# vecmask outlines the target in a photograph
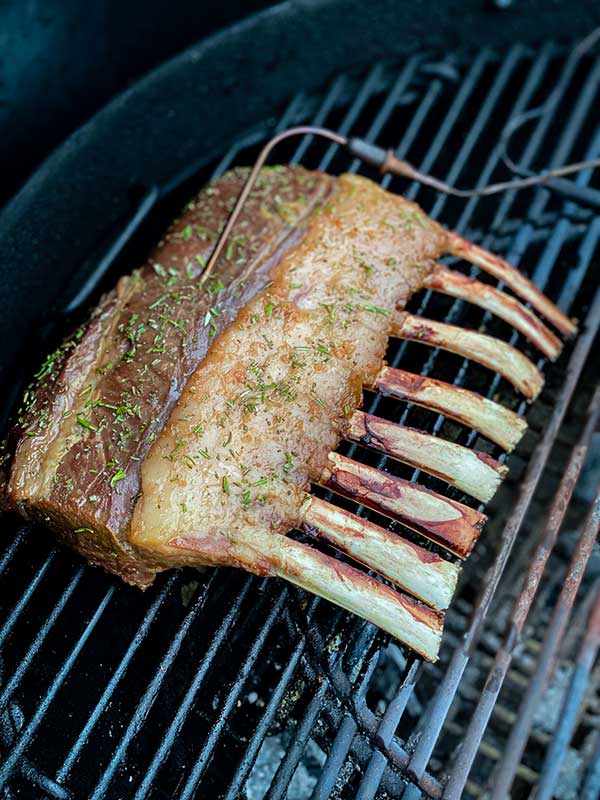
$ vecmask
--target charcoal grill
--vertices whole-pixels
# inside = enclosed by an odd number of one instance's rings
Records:
[[[427,666],[367,624],[293,588],[228,570],[166,574],[145,594],[117,583],[53,544],[41,530],[6,518],[0,569],[2,585],[0,631],[0,785],[4,797],[41,798],[357,798],[528,797],[537,785],[538,797],[597,797],[600,791],[600,725],[596,655],[600,639],[600,593],[595,548],[600,512],[599,499],[574,491],[600,414],[598,375],[600,213],[538,190],[466,202],[385,177],[383,183],[418,201],[428,213],[525,269],[561,308],[582,320],[581,334],[555,367],[544,366],[548,386],[528,415],[530,432],[510,461],[511,475],[489,509],[491,519],[463,574],[450,612],[439,663]],[[267,136],[292,124],[314,123],[396,147],[397,154],[451,182],[476,186],[503,177],[497,134],[510,117],[543,101],[554,88],[555,108],[519,133],[510,148],[524,167],[538,168],[600,155],[598,118],[600,58],[591,53],[577,60],[568,41],[552,43],[546,20],[536,32],[546,43],[512,43],[520,15],[499,17],[488,48],[469,47],[398,54],[399,20],[378,59],[369,58],[385,37],[380,26],[357,62],[343,72],[337,45],[353,34],[342,26],[332,35],[330,60],[321,70],[290,65],[288,86],[267,99],[264,85],[257,86],[256,119],[230,109],[219,141],[215,119],[181,118],[183,102],[173,101],[168,146],[145,132],[156,113],[170,110],[163,93],[184,73],[186,101],[199,67],[251,40],[267,46],[269,38],[309,19],[326,26],[334,4],[281,7],[188,52],[119,99],[51,158],[0,217],[0,230],[14,296],[4,303],[2,332],[8,343],[3,385],[17,388],[32,365],[119,272],[141,258],[163,223],[202,181],[236,163],[249,163]],[[509,386],[488,371],[457,357],[406,342],[390,347],[390,363],[469,387],[523,412]],[[489,444],[450,420],[386,398],[367,396],[370,411],[499,455]],[[421,314],[493,333],[528,351],[528,344],[490,314],[423,292],[410,301]],[[281,150],[278,158],[336,172],[361,168],[335,148],[308,138]],[[441,482],[382,459],[378,465],[469,503]],[[244,77],[232,78],[221,64],[222,91],[230,104],[243,95]],[[541,704],[565,707],[552,723],[535,713]],[[584,171],[576,184],[598,188],[599,176]],[[565,32],[589,32],[584,13]],[[568,19],[554,10],[551,23]],[[554,700],[543,692],[550,681]],[[354,456],[370,457],[355,446]]]

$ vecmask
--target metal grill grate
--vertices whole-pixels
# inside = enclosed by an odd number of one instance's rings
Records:
[[[466,796],[478,796],[500,754],[507,731],[478,747],[495,697],[480,692],[493,659],[488,637],[501,644],[505,630],[485,612],[505,608],[491,597],[507,560],[513,584],[526,567],[532,539],[519,532],[538,483],[550,491],[558,482],[570,440],[562,423],[576,388],[578,395],[567,417],[575,431],[591,389],[582,374],[600,319],[600,297],[594,261],[600,235],[600,217],[550,196],[545,190],[484,201],[460,201],[394,182],[391,187],[418,201],[431,215],[521,265],[563,309],[589,320],[589,327],[548,376],[548,389],[529,415],[531,434],[511,462],[511,476],[494,506],[493,518],[466,567],[448,620],[440,664],[428,668],[392,644],[371,626],[292,588],[227,570],[201,573],[189,570],[163,577],[144,595],[87,568],[32,526],[11,530],[0,560],[3,615],[0,630],[0,734],[4,752],[0,781],[5,796],[66,798],[259,797],[371,798],[382,791],[393,797],[442,796],[445,775],[454,775],[444,796],[457,798],[472,759],[476,757],[477,777],[467,785]],[[543,166],[600,154],[600,134],[594,112],[598,104],[600,60],[574,61],[550,43],[535,54],[518,44],[501,56],[492,52],[415,56],[403,65],[378,64],[364,74],[339,76],[318,97],[295,95],[276,127],[310,121],[397,147],[398,153],[423,169],[468,186],[502,176],[496,135],[510,116],[538,103],[557,86],[555,112],[532,125],[514,145],[523,165]],[[518,399],[501,379],[460,358],[407,342],[389,349],[390,363],[466,386],[517,408]],[[376,396],[367,396],[368,410],[499,455],[476,434],[432,413]],[[420,314],[490,331],[530,353],[520,336],[480,310],[424,293],[412,301]],[[308,139],[279,157],[335,172],[359,168],[336,150]],[[273,126],[245,133],[214,169],[214,175],[248,159]],[[434,479],[379,458],[375,464],[434,488],[449,488]],[[171,206],[209,175],[173,176]],[[130,234],[153,205],[147,201],[128,230]],[[595,176],[581,172],[576,181],[592,185]],[[469,730],[458,760],[453,751]],[[102,268],[118,262],[118,247]],[[387,689],[377,692],[383,674]]]

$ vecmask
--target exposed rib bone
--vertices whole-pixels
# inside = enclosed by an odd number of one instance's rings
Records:
[[[499,257],[466,240],[454,233],[449,233],[449,252],[466,260],[492,275],[514,291],[519,296],[530,304],[559,330],[566,335],[573,335],[577,329],[576,325],[564,314],[528,279],[507,262]]]
[[[383,367],[375,382],[374,388],[383,394],[413,403],[438,412],[478,431],[489,439],[508,451],[514,448],[523,435],[527,427],[526,421],[514,412],[478,394],[442,381],[423,377],[401,370],[388,367]]]
[[[398,312],[392,323],[392,336],[422,342],[464,356],[501,374],[531,402],[537,397],[543,385],[543,376],[529,359],[509,344],[490,336],[432,320],[419,318],[404,312]]]
[[[423,487],[357,462],[335,452],[328,455],[329,465],[322,474],[322,480],[328,487],[398,520],[414,530],[441,544],[463,558],[469,554],[487,517],[474,509],[444,497]]]
[[[531,311],[515,298],[491,286],[457,272],[448,269],[441,265],[435,265],[432,271],[425,279],[424,288],[429,288],[457,298],[465,300],[489,311],[502,319],[519,331],[553,362],[561,352],[562,346],[560,339]]]
[[[483,502],[488,502],[494,495],[500,483],[509,471],[507,467],[488,455],[415,429],[358,411],[355,411],[348,424],[347,435],[349,439],[360,442],[442,479]]]
[[[359,570],[303,544],[281,535],[255,528],[236,532],[236,541],[231,543],[231,554],[236,564],[254,572],[279,576],[300,587],[337,604],[380,627],[430,661],[436,660],[440,642],[443,623],[443,614],[406,595],[395,591]],[[191,536],[175,538],[169,541],[170,546],[194,551],[203,545],[201,541]]]
[[[444,609],[448,607],[457,582],[459,570],[456,565],[396,534],[314,496],[310,496],[304,509],[304,524],[308,529],[360,562],[373,569],[403,589],[436,609]]]

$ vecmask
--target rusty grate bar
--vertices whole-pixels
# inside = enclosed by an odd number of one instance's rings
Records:
[[[530,461],[521,485],[519,496],[502,533],[502,545],[488,577],[462,645],[454,654],[432,706],[428,719],[409,767],[411,777],[418,782],[428,762],[467,664],[475,647],[492,600],[503,573],[511,551],[549,456],[582,371],[600,327],[600,290],[598,290],[587,317],[587,324],[576,344],[568,366],[566,379],[542,438]]]
[[[559,724],[545,758],[541,773],[541,778],[535,789],[535,800],[549,800],[552,796],[567,748],[571,740],[575,727],[579,710],[583,702],[590,676],[600,645],[600,582],[597,581],[592,590],[594,601],[589,621],[578,658],[561,708]]]
[[[494,778],[491,796],[492,800],[498,800],[505,797],[523,752],[534,713],[555,659],[561,639],[565,632],[572,610],[572,606],[581,582],[585,568],[600,529],[600,489],[590,508],[582,531],[567,571],[566,579],[554,609],[553,615],[545,636],[536,671],[531,681],[518,713],[517,721],[512,729],[496,774]]]
[[[600,417],[600,386],[593,396],[584,430],[572,453],[548,515],[547,521],[533,555],[531,567],[524,581],[523,588],[516,600],[510,627],[503,645],[496,655],[481,696],[473,715],[446,787],[444,797],[450,799],[460,798],[481,740],[511,663],[514,649],[519,640],[526,620],[557,537],[588,451],[591,439]]]

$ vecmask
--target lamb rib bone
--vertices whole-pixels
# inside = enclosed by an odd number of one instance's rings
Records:
[[[545,356],[554,361],[562,351],[562,342],[538,317],[515,298],[491,286],[440,265],[436,263],[424,280],[424,287],[474,304],[496,315],[520,332],[531,342],[538,347]]]
[[[356,410],[349,421],[346,433],[347,438],[379,451],[439,478],[483,502],[489,502],[507,473],[508,468],[490,456],[439,437]]]
[[[459,570],[455,564],[420,546],[365,519],[315,496],[309,495],[303,509],[303,523],[308,532],[315,534],[364,565],[375,570],[400,588],[436,609],[442,610],[448,607],[457,582]]]
[[[413,374],[402,370],[384,366],[374,381],[373,388],[381,393],[431,409],[474,429],[507,451],[511,451],[522,437],[527,427],[527,423],[521,416],[499,404],[469,390],[438,380]]]
[[[577,331],[577,326],[526,277],[506,261],[453,232],[448,231],[448,253],[459,257],[477,266],[503,283],[550,321],[557,329],[567,336],[573,336]]]
[[[487,518],[484,514],[463,504],[442,496],[423,487],[348,458],[333,451],[328,458],[328,466],[324,469],[321,479],[323,484],[334,491],[351,498],[400,522],[463,558],[470,553]]]
[[[392,324],[392,336],[424,343],[468,358],[502,375],[531,402],[537,398],[543,386],[543,377],[535,365],[525,356],[509,344],[488,335],[433,320],[416,317],[406,312],[397,312]]]
[[[236,563],[254,573],[275,575],[336,604],[373,623],[410,647],[429,661],[436,661],[443,627],[443,614],[413,598],[394,590],[359,570],[293,539],[255,528],[236,535],[235,553]],[[192,551],[200,545],[196,538],[182,536],[171,539],[171,545]]]

